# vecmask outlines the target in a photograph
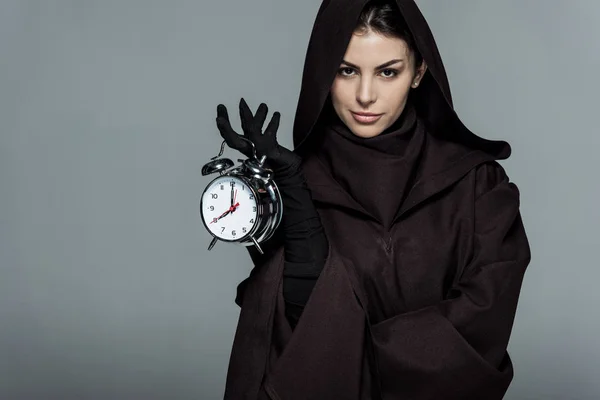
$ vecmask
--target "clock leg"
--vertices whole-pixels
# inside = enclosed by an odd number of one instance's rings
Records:
[[[208,248],[209,252],[212,249],[218,240],[218,238],[217,237],[213,237],[213,238]]]
[[[254,237],[250,236],[252,237],[250,237],[255,246],[260,253],[260,254],[264,254],[264,253],[260,246]]]

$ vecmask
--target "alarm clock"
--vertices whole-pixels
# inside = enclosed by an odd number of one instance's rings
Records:
[[[261,254],[264,254],[259,244],[271,238],[281,222],[283,209],[282,199],[276,184],[273,179],[273,171],[264,166],[266,155],[258,159],[254,145],[251,141],[245,138],[240,138],[247,141],[252,145],[253,157],[245,160],[237,160],[242,163],[235,168],[233,161],[227,158],[219,158],[223,152],[226,141],[222,141],[220,153],[202,167],[202,176],[218,173],[219,175],[209,182],[203,191],[200,202],[200,213],[204,226],[213,237],[207,250],[211,250],[217,241],[232,243],[237,243],[247,246],[254,245]]]

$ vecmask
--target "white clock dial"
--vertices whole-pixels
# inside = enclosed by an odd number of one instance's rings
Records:
[[[257,210],[257,201],[252,190],[243,180],[235,177],[227,176],[215,178],[206,189],[202,197],[201,206],[202,217],[207,228],[210,232],[221,240],[232,241],[238,240],[246,236],[252,229],[255,225],[258,213]]]

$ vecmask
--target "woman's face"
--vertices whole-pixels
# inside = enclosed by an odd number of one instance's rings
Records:
[[[404,109],[410,89],[420,81],[426,69],[424,64],[415,69],[415,61],[404,40],[393,37],[386,37],[370,30],[364,33],[353,34],[331,89],[331,97],[334,109],[339,117],[356,136],[367,138],[377,136],[396,121]],[[361,116],[360,113],[375,114],[371,116]]]

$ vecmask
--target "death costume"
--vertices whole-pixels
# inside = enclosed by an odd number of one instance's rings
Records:
[[[454,111],[447,77],[431,31],[413,0],[397,0],[393,2],[403,17],[428,68],[418,89],[414,90],[399,119],[378,136],[366,139],[353,135],[332,110],[329,90],[366,0],[324,0],[318,12],[308,48],[294,126],[294,153],[301,157],[303,179],[295,185],[308,188],[318,223],[304,228],[315,242],[326,245],[316,252],[323,255],[322,263],[315,263],[302,282],[302,261],[286,260],[284,223],[278,233],[264,245],[265,255],[249,248],[255,268],[238,287],[236,301],[241,311],[230,360],[225,393],[225,399],[324,399],[460,399],[501,400],[513,377],[513,366],[507,349],[524,275],[530,260],[530,250],[519,210],[519,192],[498,162],[509,157],[510,147],[507,142],[486,140],[467,129]]]

